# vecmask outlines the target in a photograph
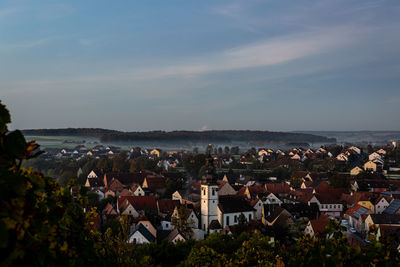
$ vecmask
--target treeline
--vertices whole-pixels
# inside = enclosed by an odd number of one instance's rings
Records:
[[[103,142],[120,142],[143,141],[174,142],[227,142],[227,143],[235,141],[244,142],[252,141],[253,142],[294,142],[299,143],[310,142],[335,143],[336,139],[311,134],[301,133],[280,132],[241,130],[223,130],[201,131],[173,131],[169,132],[163,131],[131,132],[126,132],[97,128],[66,128],[62,129],[34,129],[22,130],[23,134],[32,136],[79,136],[98,137]]]
[[[59,129],[30,129],[22,130],[23,135],[34,136],[79,136],[86,137],[84,136],[91,137],[101,137],[102,135],[111,134],[116,134],[120,131],[97,128],[61,128]]]
[[[188,141],[193,142],[226,142],[241,141],[246,142],[251,141],[260,142],[311,142],[332,143],[336,142],[337,139],[308,134],[280,132],[260,131],[254,131],[246,130],[248,131],[236,130],[223,130],[219,131],[215,130],[216,131],[174,131],[168,132],[162,131],[140,132],[121,132],[102,135],[100,139],[103,142],[108,142],[147,141],[170,142]]]

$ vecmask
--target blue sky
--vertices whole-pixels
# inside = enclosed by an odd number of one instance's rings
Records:
[[[2,0],[0,4],[0,98],[10,109],[13,121],[12,128],[40,128],[95,127],[139,131],[153,130],[250,129],[281,131],[304,130],[400,130],[400,1],[341,0],[291,1],[281,0],[203,1],[46,1]]]

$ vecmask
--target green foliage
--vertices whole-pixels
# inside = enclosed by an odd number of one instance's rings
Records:
[[[195,155],[190,155],[183,159],[183,165],[186,171],[193,176],[198,176],[200,170],[203,165],[204,167],[206,160],[206,156],[203,154],[197,154]]]
[[[0,155],[1,162],[0,171],[0,199],[1,203],[0,224],[0,251],[3,256],[0,261],[1,266],[46,266],[59,265],[63,266],[76,265],[93,265],[101,262],[101,258],[97,252],[96,236],[92,234],[87,226],[87,218],[81,207],[86,206],[87,200],[79,193],[75,202],[68,188],[61,188],[53,179],[45,177],[41,174],[32,172],[32,170],[25,170],[21,168],[22,161],[36,156],[41,153],[37,151],[38,145],[33,142],[27,143],[19,130],[8,133],[5,123],[10,122],[9,114],[4,105],[0,105]]]

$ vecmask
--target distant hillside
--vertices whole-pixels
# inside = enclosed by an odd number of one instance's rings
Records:
[[[63,128],[59,129],[30,129],[22,130],[23,134],[29,136],[71,136],[92,137],[96,137],[100,138],[102,135],[111,134],[116,134],[121,132],[118,132],[120,131],[97,128]]]
[[[23,130],[24,134],[29,136],[79,136],[98,137],[103,142],[131,142],[135,141],[168,142],[231,142],[235,141],[244,142],[252,141],[259,142],[298,142],[330,143],[337,141],[333,138],[329,138],[312,134],[281,132],[259,131],[238,131],[232,130],[210,131],[173,131],[169,132],[161,131],[137,132],[125,132],[96,128],[66,128],[64,129],[49,129]]]
[[[329,138],[335,138],[339,142],[381,142],[395,140],[400,140],[400,131],[297,131],[300,133],[310,134],[328,137]]]
[[[225,142],[240,141],[245,142],[249,141],[270,142],[335,142],[335,139],[315,135],[298,133],[277,132],[261,131],[240,131],[226,130],[224,131],[175,131],[167,132],[163,131],[141,132],[132,132],[108,134],[103,135],[100,140],[105,142],[116,141],[150,141],[173,142],[181,141],[202,142]]]

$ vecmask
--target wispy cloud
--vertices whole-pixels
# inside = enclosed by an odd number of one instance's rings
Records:
[[[0,43],[0,48],[1,50],[16,49],[27,49],[44,45],[56,39],[55,37],[46,37],[48,38],[44,38],[33,40],[25,41],[17,43]]]
[[[9,87],[15,90],[30,90],[34,88],[43,88],[40,90],[47,90],[44,88],[54,88],[78,85],[85,88],[99,86],[103,86],[107,84],[118,87],[128,85],[134,82],[139,83],[147,82],[152,83],[158,80],[169,79],[179,79],[181,82],[199,77],[203,75],[254,68],[274,66],[317,55],[341,49],[351,44],[356,39],[363,40],[355,36],[369,33],[366,29],[347,26],[315,31],[262,40],[258,42],[236,47],[218,52],[212,53],[204,57],[194,57],[185,59],[185,63],[172,62],[159,66],[136,69],[119,69],[113,73],[78,76],[64,80],[47,80],[27,81],[17,82]],[[17,45],[17,47],[31,47],[43,44],[51,39],[42,39],[35,41]],[[320,70],[320,66],[311,70],[295,71],[294,75],[299,75],[299,73],[308,73]],[[158,86],[158,91],[165,91],[166,87]],[[279,74],[277,78],[282,78]],[[291,74],[285,74],[286,77]]]
[[[6,17],[6,16],[20,12],[20,9],[13,7],[9,7],[11,8],[6,8],[0,9],[0,20],[2,17]]]

